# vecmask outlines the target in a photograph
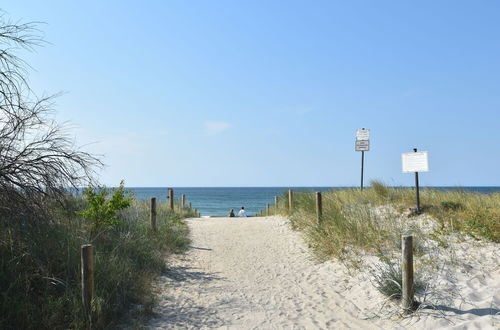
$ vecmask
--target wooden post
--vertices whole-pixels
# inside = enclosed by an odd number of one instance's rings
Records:
[[[169,188],[168,190],[169,206],[170,210],[174,211],[174,192],[172,188]]]
[[[279,196],[275,196],[275,214],[278,214],[279,206],[278,208],[279,204]]]
[[[270,214],[270,205],[268,204],[266,204],[266,216],[269,216]]]
[[[81,245],[81,266],[82,300],[86,317],[91,322],[92,303],[94,288],[94,272],[93,251],[93,247],[91,244]]]
[[[192,202],[189,202],[189,209],[192,209]]]
[[[288,191],[288,203],[289,213],[291,213],[293,209],[293,192],[290,188]]]
[[[320,223],[321,223],[322,215],[322,197],[321,192],[316,192],[316,206],[317,222]]]
[[[157,231],[156,220],[157,213],[156,208],[156,199],[157,198],[153,197],[151,199],[151,204],[150,217],[152,230],[155,232]]]
[[[186,202],[186,195],[184,194],[182,194],[181,199],[181,209],[183,210],[185,208]]]
[[[403,307],[406,312],[411,312],[414,306],[414,285],[413,258],[413,236],[403,236],[402,239],[402,297]]]

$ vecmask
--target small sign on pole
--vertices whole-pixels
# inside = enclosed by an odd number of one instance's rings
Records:
[[[428,152],[415,152],[411,153],[402,153],[402,165],[404,173],[419,172],[429,172],[428,161]]]
[[[417,152],[417,148],[413,148],[414,152],[412,153],[402,153],[402,167],[403,173],[410,173],[415,172],[416,200],[416,213],[419,214],[421,213],[420,206],[419,183],[419,172],[429,172],[428,159],[428,152]]]
[[[356,135],[356,140],[363,141],[368,141],[370,136],[370,130],[368,129],[364,129],[358,129]]]
[[[370,143],[369,139],[370,135],[370,130],[368,129],[363,128],[357,130],[356,134],[355,151],[359,151],[362,153],[361,160],[361,185],[360,187],[362,191],[363,189],[364,167],[364,152],[369,150]]]
[[[369,151],[369,140],[356,140],[355,149],[357,151]]]

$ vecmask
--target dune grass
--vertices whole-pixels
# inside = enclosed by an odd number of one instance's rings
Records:
[[[294,211],[288,215],[288,194],[283,194],[280,205],[276,208],[278,213],[289,216],[293,227],[304,231],[310,245],[320,258],[336,257],[341,258],[351,246],[371,253],[399,249],[401,234],[410,233],[418,237],[424,235],[411,210],[415,204],[415,192],[410,188],[390,188],[379,182],[372,182],[370,190],[346,189],[323,192],[323,215],[321,225],[316,222],[315,194],[311,192],[294,192]],[[456,232],[495,242],[500,242],[500,193],[482,194],[458,190],[444,191],[432,189],[424,189],[421,193],[421,206],[423,214],[427,214],[437,221],[438,225],[432,232],[426,232],[424,236],[438,239],[440,235]]]
[[[444,191],[432,189],[421,190],[421,202],[422,216],[414,213],[415,193],[413,189],[403,188],[390,188],[379,182],[372,182],[371,187],[362,191],[358,189],[347,189],[327,191],[322,193],[323,214],[320,222],[317,222],[315,192],[294,192],[293,211],[288,211],[288,194],[284,193],[280,199],[280,205],[271,208],[272,214],[280,214],[289,217],[292,228],[304,232],[306,241],[319,260],[335,258],[343,262],[350,270],[357,269],[362,263],[362,256],[366,254],[378,257],[380,263],[373,269],[374,283],[378,290],[393,299],[401,296],[401,272],[398,266],[401,252],[401,236],[410,234],[414,236],[414,254],[418,261],[415,272],[417,289],[421,290],[425,285],[425,279],[432,266],[426,258],[418,259],[429,253],[429,246],[447,247],[447,238],[449,234],[458,234],[471,236],[479,240],[500,242],[500,193],[482,194],[458,190]],[[430,240],[437,243],[429,245]]]
[[[77,198],[68,198],[63,205],[54,203],[50,208],[50,220],[33,214],[32,219],[7,217],[0,218],[0,310],[0,329],[79,329],[87,327],[81,303],[80,276],[80,246],[91,242],[94,246],[95,278],[95,298],[93,302],[92,328],[113,328],[123,313],[133,307],[141,315],[145,315],[153,306],[152,281],[164,268],[165,254],[183,251],[189,243],[188,228],[182,218],[195,215],[192,211],[187,209],[175,212],[168,211],[166,203],[158,203],[158,232],[152,232],[149,221],[149,202],[134,200],[129,208],[121,211],[118,216],[121,224],[110,230],[105,230],[92,237],[89,232],[87,222],[76,214],[85,207],[85,201]]]

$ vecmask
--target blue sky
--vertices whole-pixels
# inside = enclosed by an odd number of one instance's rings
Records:
[[[57,119],[73,123],[77,143],[87,145],[84,149],[103,155],[107,167],[101,174],[101,182],[113,186],[124,178],[128,186],[341,186],[359,185],[360,154],[354,151],[355,130],[362,127],[371,128],[371,150],[366,155],[366,181],[377,179],[396,185],[412,185],[414,176],[401,172],[401,153],[417,148],[429,152],[430,172],[420,175],[422,185],[500,185],[500,42],[500,1],[129,1],[7,1],[2,2],[1,8],[14,20],[46,22],[41,27],[48,44],[33,53],[20,53],[34,68],[30,80],[37,94],[65,92],[57,101]]]

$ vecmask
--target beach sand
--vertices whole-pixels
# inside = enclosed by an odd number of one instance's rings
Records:
[[[374,288],[370,280],[372,274],[368,267],[352,273],[338,261],[318,262],[314,260],[300,233],[292,231],[286,219],[279,217],[240,218],[187,219],[191,229],[192,245],[187,253],[168,260],[168,272],[157,281],[158,303],[154,310],[156,315],[148,324],[150,329],[372,329],[497,329],[500,324],[499,308],[500,304],[500,278],[498,244],[488,243],[480,244],[474,241],[456,242],[460,246],[453,250],[452,256],[445,256],[450,262],[437,269],[432,278],[434,293],[430,293],[428,299],[434,299],[437,309],[423,309],[409,317],[402,317],[396,306]],[[367,265],[375,262],[374,256],[362,256]]]

